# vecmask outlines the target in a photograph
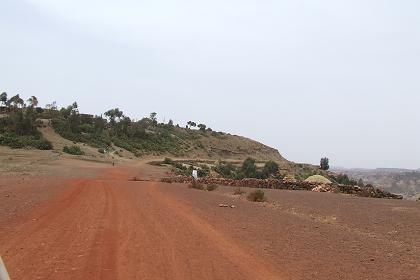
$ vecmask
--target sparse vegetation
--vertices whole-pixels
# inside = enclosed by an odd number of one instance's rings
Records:
[[[13,96],[8,100],[7,93],[3,92],[0,96],[0,102],[5,105],[4,109],[8,114],[4,117],[0,117],[0,145],[5,145],[14,148],[32,147],[37,149],[46,150],[52,149],[52,145],[49,141],[42,137],[42,134],[37,129],[37,119],[39,113],[36,107],[38,103],[37,97],[33,96],[28,99],[27,103],[18,95]]]
[[[205,188],[203,184],[196,182],[198,181],[194,181],[188,186],[191,188],[200,190],[204,190]]]
[[[79,146],[66,146],[63,148],[63,152],[74,155],[83,155],[85,154],[81,149]]]
[[[265,196],[265,195],[264,191],[260,190],[256,190],[256,191],[251,192],[247,197],[248,200],[254,202],[263,202],[267,200]]]
[[[234,189],[234,193],[232,194],[237,195],[241,195],[247,192],[244,191],[239,187]]]
[[[222,176],[226,178],[231,178],[235,177],[236,169],[236,167],[231,163],[220,162],[214,167],[214,171],[215,171]]]
[[[214,184],[210,184],[206,186],[206,190],[209,191],[213,191],[217,189],[218,187],[219,186]]]

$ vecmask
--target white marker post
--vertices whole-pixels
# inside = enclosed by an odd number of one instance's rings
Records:
[[[0,258],[0,280],[10,280],[10,278],[3,262],[1,256]]]

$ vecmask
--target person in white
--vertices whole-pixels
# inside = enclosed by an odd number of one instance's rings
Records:
[[[192,172],[192,176],[194,179],[195,180],[199,179],[198,178],[198,174],[197,170],[194,169]]]

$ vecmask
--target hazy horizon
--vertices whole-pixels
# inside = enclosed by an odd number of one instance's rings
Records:
[[[160,121],[172,119],[181,126],[190,120],[206,124],[213,129],[252,138],[278,149],[283,156],[292,161],[318,164],[321,157],[328,156],[332,166],[351,168],[420,168],[420,84],[417,77],[420,72],[420,18],[417,14],[420,4],[415,1],[321,1],[253,1],[171,2],[162,0],[146,3],[130,0],[117,1],[41,0],[5,0],[0,3],[3,15],[0,19],[0,30],[3,40],[0,46],[2,64],[0,90],[27,98],[35,94],[43,105],[55,101],[62,107],[77,101],[81,112],[99,114],[111,108],[119,107],[131,118],[138,119],[156,111]]]

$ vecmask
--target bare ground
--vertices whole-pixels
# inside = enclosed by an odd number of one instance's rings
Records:
[[[13,279],[395,279],[418,279],[420,274],[420,204],[415,202],[359,198],[342,195],[294,191],[266,190],[269,201],[265,203],[246,202],[245,195],[234,197],[232,188],[220,187],[214,192],[199,191],[180,184],[165,184],[152,180],[164,175],[164,170],[139,162],[124,163],[113,167],[109,164],[82,161],[57,159],[40,167],[38,172],[3,170],[0,174],[0,252]],[[237,206],[234,208],[220,208],[219,203]],[[134,176],[148,181],[130,181]]]

